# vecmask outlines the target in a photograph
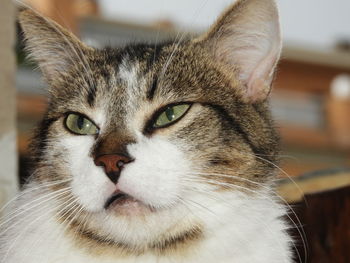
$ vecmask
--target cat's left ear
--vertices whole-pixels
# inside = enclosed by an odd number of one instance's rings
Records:
[[[62,73],[66,72],[74,65],[83,63],[86,64],[86,54],[93,49],[83,44],[80,40],[71,33],[53,21],[40,15],[34,11],[27,9],[19,13],[19,21],[25,37],[26,45],[30,55],[38,64],[45,78],[49,83],[60,77]]]
[[[233,74],[238,71],[238,77],[245,87],[242,96],[246,102],[255,102],[265,100],[270,90],[275,68],[281,53],[281,38],[278,11],[274,0],[239,0],[225,12],[211,28],[208,33],[195,40],[205,45],[216,61],[223,64],[226,69]]]

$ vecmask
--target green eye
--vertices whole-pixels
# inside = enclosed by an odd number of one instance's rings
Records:
[[[184,116],[187,111],[190,107],[190,104],[176,104],[178,105],[169,106],[163,111],[159,114],[154,124],[153,123],[153,127],[158,128],[170,125],[171,124],[178,120],[183,116]]]
[[[82,115],[80,114],[75,113],[71,113],[66,117],[65,122],[66,127],[73,133],[75,134],[82,135],[94,135],[98,133],[99,131],[95,124],[91,121]]]

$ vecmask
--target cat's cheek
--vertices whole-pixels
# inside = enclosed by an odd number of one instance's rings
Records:
[[[68,165],[67,169],[72,178],[71,186],[73,195],[76,197],[78,202],[86,209],[92,212],[95,212],[103,210],[104,205],[109,196],[115,191],[115,186],[105,175],[101,167],[96,167],[92,159],[89,155],[89,151],[93,144],[93,138],[85,136],[69,136],[61,140],[61,145],[64,146],[66,162]]]
[[[176,203],[178,194],[180,192],[179,185],[176,179],[174,180],[169,180],[172,176],[172,174],[162,173],[158,171],[150,169],[144,170],[142,172],[142,166],[134,165],[127,169],[127,172],[123,174],[119,181],[118,186],[119,189],[124,192],[147,204],[157,208],[163,207],[167,207],[171,206]]]
[[[105,175],[99,171],[95,171],[92,166],[90,170],[87,165],[86,167],[80,170],[82,172],[79,174],[75,174],[72,182],[72,191],[73,195],[77,198],[78,202],[87,210],[91,212],[98,212],[103,210],[106,201],[111,195],[115,190],[115,185],[111,183],[109,179]]]
[[[156,207],[170,207],[177,203],[183,191],[182,177],[190,171],[189,164],[181,150],[167,139],[158,137],[149,138],[143,137],[136,143],[128,146],[128,151],[135,160],[126,166],[122,173],[118,183],[118,188],[122,191],[149,205]]]

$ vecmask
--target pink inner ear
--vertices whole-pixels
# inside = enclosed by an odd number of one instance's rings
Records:
[[[245,99],[251,102],[259,101],[260,100],[264,100],[268,95],[271,88],[271,84],[273,79],[274,70],[278,60],[280,52],[279,50],[272,50],[268,56],[259,63],[252,73],[247,82],[247,89]]]

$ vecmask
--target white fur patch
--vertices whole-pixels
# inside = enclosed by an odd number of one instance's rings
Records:
[[[124,58],[120,66],[119,67],[118,76],[124,81],[126,85],[127,99],[126,104],[127,102],[128,114],[130,116],[133,116],[135,107],[138,103],[138,99],[140,98],[141,94],[145,94],[144,87],[145,89],[145,82],[144,78],[138,74],[139,70],[139,66],[138,62],[131,63],[127,58]]]
[[[176,203],[181,192],[181,178],[190,171],[190,167],[182,152],[177,147],[166,140],[156,136],[149,138],[143,136],[137,143],[128,146],[128,151],[135,161],[127,165],[120,178],[118,185],[121,190],[131,195],[147,204],[157,207],[168,207]]]

